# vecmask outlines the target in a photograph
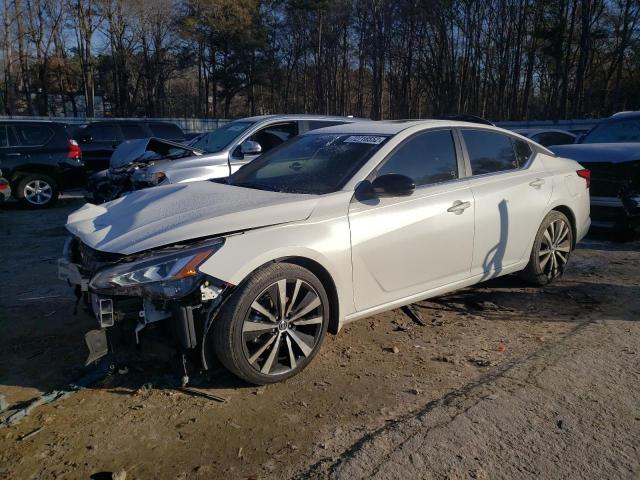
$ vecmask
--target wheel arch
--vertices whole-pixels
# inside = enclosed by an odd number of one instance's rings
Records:
[[[553,207],[550,211],[557,211],[565,215],[569,220],[572,232],[572,247],[571,245],[572,250],[575,249],[576,244],[577,230],[576,218],[574,213],[572,209],[566,205],[562,204]]]
[[[337,288],[331,275],[326,268],[316,261],[306,257],[296,256],[282,257],[274,260],[273,263],[291,263],[305,268],[313,273],[318,278],[325,288],[330,304],[330,314],[329,318],[328,333],[337,334],[339,329],[340,310]]]
[[[305,268],[315,275],[320,281],[325,289],[330,305],[329,304],[330,314],[329,319],[328,332],[334,335],[338,333],[340,324],[340,302],[336,285],[329,271],[320,263],[308,257],[300,256],[284,256],[270,260],[256,267],[245,276],[238,286],[242,285],[254,274],[265,267],[274,263],[287,263],[296,265]]]
[[[18,184],[26,176],[37,174],[43,174],[48,176],[57,183],[59,183],[58,173],[56,167],[38,164],[31,164],[27,165],[24,165],[17,168],[11,173],[10,181],[13,189],[15,184],[16,189]]]

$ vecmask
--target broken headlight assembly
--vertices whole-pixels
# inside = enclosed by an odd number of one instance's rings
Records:
[[[185,296],[197,287],[202,277],[198,269],[208,258],[221,248],[224,243],[224,239],[220,238],[197,246],[164,252],[130,262],[119,264],[101,269],[94,275],[89,284],[90,290],[113,295],[134,296],[142,296],[169,299],[179,298]]]
[[[134,183],[155,186],[162,184],[166,179],[166,175],[163,171],[155,172],[148,172],[148,168],[140,168],[135,171],[133,175],[133,179]]]

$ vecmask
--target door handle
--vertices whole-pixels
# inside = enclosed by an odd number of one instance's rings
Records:
[[[465,210],[471,206],[471,202],[467,201],[468,202],[463,202],[459,200],[456,200],[451,207],[448,208],[447,211],[448,212],[454,213],[458,215],[462,214]]]
[[[539,189],[546,183],[544,179],[538,178],[537,178],[530,182],[529,181],[529,185],[534,188]]]
[[[10,156],[19,156],[22,154],[20,153],[8,153],[5,155]]]

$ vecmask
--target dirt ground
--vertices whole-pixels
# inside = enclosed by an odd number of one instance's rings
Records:
[[[640,242],[617,244],[600,239],[587,239],[574,253],[565,277],[550,287],[535,290],[511,275],[417,305],[428,326],[419,326],[398,310],[361,320],[326,338],[319,355],[303,373],[284,383],[260,388],[241,383],[218,367],[200,389],[227,399],[223,403],[162,387],[174,373],[165,366],[131,365],[126,374],[115,372],[94,386],[38,408],[16,425],[0,427],[0,479],[44,478],[88,478],[101,472],[127,471],[127,478],[474,478],[640,478]],[[56,262],[66,236],[63,226],[67,214],[82,203],[70,198],[49,211],[33,212],[10,206],[0,209],[0,367],[0,389],[11,409],[69,383],[83,374],[84,332],[94,326],[94,320],[81,312],[74,316],[74,299],[70,289],[56,278]]]

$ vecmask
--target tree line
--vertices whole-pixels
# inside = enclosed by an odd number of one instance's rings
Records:
[[[640,0],[126,0],[4,0],[2,14],[2,75],[0,105],[4,114],[53,115],[52,98],[60,98],[64,115],[96,115],[94,98],[101,98],[107,113],[114,116],[232,117],[268,113],[305,112],[379,118],[420,118],[453,113],[470,113],[493,119],[554,119],[604,116],[620,110],[640,109]]]

